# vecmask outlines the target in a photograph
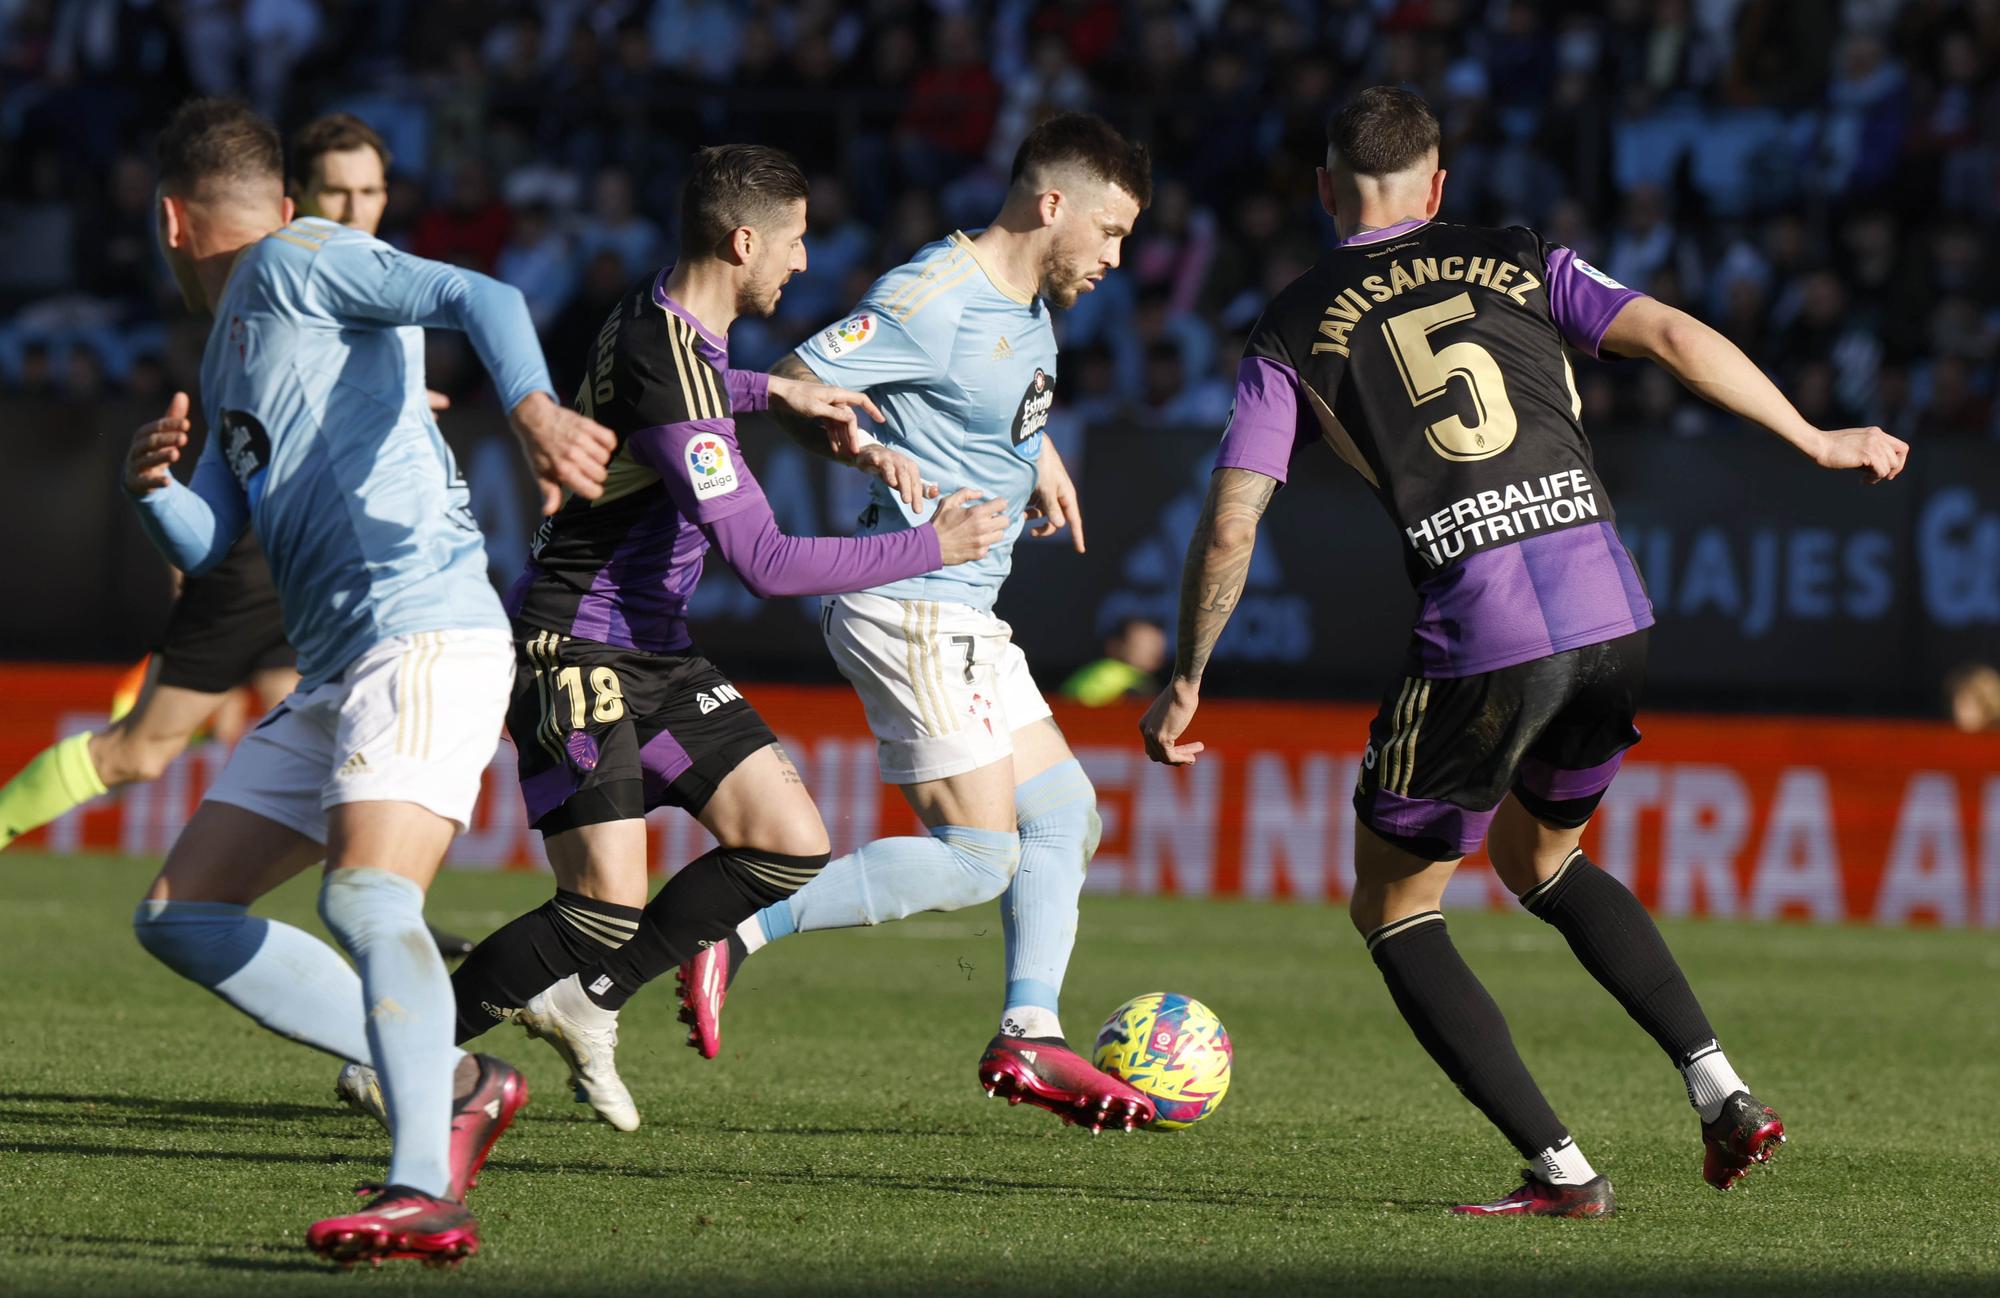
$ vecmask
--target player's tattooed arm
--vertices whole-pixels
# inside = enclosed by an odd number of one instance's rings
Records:
[[[1198,686],[1216,643],[1240,599],[1254,553],[1257,527],[1278,485],[1274,478],[1246,469],[1224,468],[1212,475],[1209,491],[1191,541],[1182,576],[1174,677]]]
[[[1192,764],[1205,746],[1198,742],[1182,743],[1179,738],[1191,723],[1199,704],[1200,681],[1215,645],[1241,597],[1254,553],[1257,527],[1278,485],[1275,479],[1248,469],[1224,468],[1215,472],[1190,544],[1182,576],[1174,676],[1142,720],[1140,730],[1150,759],[1172,765]]]
[[[771,380],[769,413],[791,440],[810,453],[842,463],[879,478],[906,503],[914,514],[922,509],[921,501],[941,494],[937,484],[925,482],[914,458],[885,446],[860,427],[850,407],[856,402],[835,399],[854,397],[879,422],[883,415],[865,395],[827,386],[794,351],[785,356],[769,371]],[[841,407],[837,415],[816,407],[821,400]]]

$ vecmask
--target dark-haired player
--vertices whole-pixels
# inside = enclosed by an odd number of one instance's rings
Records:
[[[634,286],[610,312],[588,357],[577,408],[611,427],[619,442],[602,498],[570,501],[541,526],[526,570],[509,597],[519,666],[507,722],[519,754],[522,792],[556,875],[556,896],[482,941],[454,977],[461,1042],[514,1015],[566,1057],[579,1093],[613,1126],[631,1131],[640,1118],[613,1065],[616,1016],[594,1002],[633,961],[673,967],[811,879],[828,859],[827,830],[797,771],[757,711],[693,643],[686,612],[711,545],[760,597],[853,591],[979,559],[1009,526],[1002,502],[966,507],[976,493],[963,491],[942,502],[931,526],[860,538],[786,537],[738,447],[733,416],[775,402],[804,417],[851,421],[860,394],[728,368],[726,333],[738,317],[771,315],[790,275],[806,270],[807,180],[788,156],[764,146],[727,145],[698,152],[683,187],[680,261]],[[713,834],[720,846],[679,870],[648,904],[646,812],[663,804],[682,808]],[[916,474],[878,447],[866,461],[920,498]]]
[[[252,523],[263,540],[303,680],[241,743],[178,839],[132,920],[139,942],[160,961],[280,1034],[379,1070],[393,1144],[387,1181],[359,1211],[314,1224],[307,1245],[335,1261],[403,1256],[448,1262],[476,1250],[479,1232],[462,1199],[492,1145],[527,1098],[525,1080],[504,1062],[453,1047],[450,981],[423,924],[423,898],[451,840],[469,818],[503,718],[514,661],[463,481],[433,421],[403,326],[428,325],[466,331],[501,394],[546,495],[602,496],[612,434],[555,402],[519,291],[450,266],[407,256],[368,235],[319,218],[291,219],[277,131],[242,105],[208,98],[183,105],[158,137],[160,247],[191,308],[214,316],[202,367],[202,397],[212,433],[187,486],[169,471],[187,442],[186,396],[133,439],[123,481],[153,542],[190,575],[213,568]],[[323,859],[319,914],[354,964],[304,930],[249,914],[249,903]]]
[[[683,1015],[693,1026],[689,1041],[709,1058],[719,1049],[719,1013],[730,977],[752,951],[795,932],[873,924],[927,910],[950,911],[1000,897],[1008,969],[999,1029],[977,1064],[981,1085],[1095,1128],[1151,1121],[1151,1102],[1068,1047],[1058,1018],[1058,996],[1076,934],[1079,891],[1099,832],[1094,790],[1057,727],[1007,624],[991,611],[1011,563],[1013,533],[981,562],[826,600],[822,628],[835,661],[862,698],[884,779],[899,786],[931,835],[878,841],[836,861],[798,893],[765,909],[682,968]],[[1038,535],[1072,523],[1076,550],[1084,547],[1073,488],[1045,428],[1056,390],[1056,352],[1049,309],[1069,306],[1118,265],[1121,244],[1152,195],[1149,157],[1099,117],[1066,113],[1038,126],[1020,145],[1004,205],[987,229],[934,242],[877,281],[850,316],[813,337],[773,373],[835,382],[873,394],[886,414],[885,442],[913,458],[924,478],[948,486],[971,484],[1007,500],[1009,510],[1044,516]],[[861,523],[866,534],[899,536],[923,521],[885,487],[877,487]],[[826,438],[795,423],[786,425],[809,448],[828,453]],[[606,994],[615,1004],[637,986],[621,979]]]
[[[1405,562],[1419,600],[1405,674],[1385,695],[1361,766],[1351,915],[1414,1034],[1456,1085],[1531,1162],[1521,1187],[1498,1201],[1458,1208],[1461,1213],[1596,1216],[1613,1211],[1612,1189],[1571,1140],[1516,1053],[1499,1010],[1453,947],[1439,905],[1459,859],[1486,840],[1497,872],[1531,912],[1560,930],[1582,962],[1674,1060],[1700,1119],[1706,1181],[1724,1190],[1783,1141],[1783,1124],[1739,1079],[1652,920],[1628,890],[1581,853],[1578,839],[1631,743],[1653,612],[1593,468],[1564,347],[1654,360],[1706,399],[1781,436],[1820,465],[1884,480],[1900,473],[1908,447],[1874,427],[1826,431],[1810,426],[1743,353],[1694,318],[1618,285],[1572,252],[1527,231],[1441,224],[1437,121],[1417,95],[1375,87],[1333,117],[1319,194],[1343,241],[1267,307],[1239,369],[1236,404],[1183,575],[1175,675],[1141,724],[1150,757],[1176,766],[1194,761],[1203,745],[1178,741],[1194,717],[1203,670],[1244,585],[1259,519],[1301,447],[1321,440],[1371,485],[1406,539]]]

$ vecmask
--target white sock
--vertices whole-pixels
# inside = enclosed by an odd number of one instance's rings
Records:
[[[1542,1179],[1550,1185],[1583,1185],[1598,1176],[1589,1162],[1572,1140],[1566,1140],[1562,1144],[1543,1151],[1537,1158]]]
[[[744,946],[746,955],[757,952],[767,941],[759,915],[752,915],[737,926],[736,932]]]
[[[1702,1049],[1682,1070],[1689,1099],[1704,1123],[1717,1119],[1729,1095],[1749,1089],[1730,1064],[1718,1044],[1712,1042]]]
[[[1038,1006],[1012,1006],[1004,1010],[1000,1024],[1000,1033],[1005,1036],[1039,1038],[1063,1036],[1058,1016],[1054,1011]]]

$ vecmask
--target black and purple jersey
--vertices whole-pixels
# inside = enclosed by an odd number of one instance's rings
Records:
[[[764,493],[742,458],[736,436],[734,413],[765,408],[768,376],[728,368],[726,344],[666,294],[667,269],[629,290],[610,313],[591,349],[575,408],[615,432],[619,443],[599,500],[572,497],[536,531],[528,565],[507,596],[507,612],[520,623],[591,642],[652,653],[675,653],[691,647],[686,611],[711,543],[758,596],[850,593],[935,570],[942,561],[936,531],[928,526],[867,538],[789,537],[779,531]]]
[[[1547,245],[1535,232],[1410,221],[1348,239],[1280,293],[1262,314],[1239,368],[1235,407],[1215,464],[1286,479],[1293,456],[1309,441],[1324,441],[1371,486],[1403,534],[1406,570],[1419,595],[1410,674],[1438,678],[1471,676],[1625,635],[1653,624],[1652,607],[1595,474],[1564,342],[1593,356],[1614,315],[1638,293],[1614,282],[1565,247]]]

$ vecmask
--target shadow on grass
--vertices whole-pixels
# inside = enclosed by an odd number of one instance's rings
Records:
[[[341,1112],[330,1103],[323,1105],[254,1101],[234,1101],[62,1092],[28,1092],[0,1091],[0,1103],[91,1106],[127,1112],[205,1118],[302,1119],[337,1117]],[[11,1117],[23,1121],[75,1121],[76,1115],[20,1111],[0,1111],[0,1117]]]
[[[127,1145],[98,1144],[80,1141],[62,1143],[14,1141],[0,1136],[0,1153],[45,1154],[75,1157],[105,1157],[333,1166],[349,1164],[380,1169],[381,1159],[379,1150],[366,1155],[352,1155],[340,1152],[312,1153],[194,1148],[159,1149]]]
[[[225,1245],[158,1238],[50,1232],[15,1235],[0,1244],[0,1256],[83,1258],[109,1262],[133,1261],[157,1265],[196,1266],[226,1270],[297,1274],[326,1272],[329,1267],[306,1253],[302,1243],[247,1241]]]

